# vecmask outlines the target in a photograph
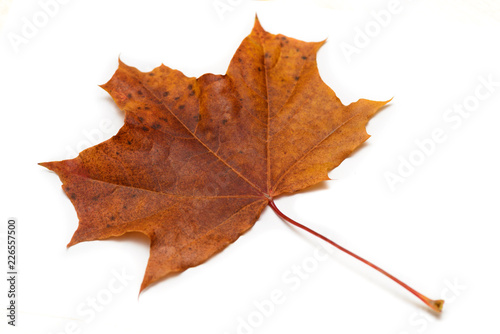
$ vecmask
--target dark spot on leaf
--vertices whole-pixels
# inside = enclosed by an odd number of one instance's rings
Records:
[[[167,123],[169,122],[167,118],[163,117],[160,117],[159,119]]]
[[[128,140],[127,143],[129,145],[131,145],[132,144],[130,140]]]
[[[265,58],[270,58],[271,56],[267,51],[265,54]]]
[[[191,96],[195,95],[195,91],[191,91],[189,94],[189,96]]]
[[[163,93],[163,97],[166,97],[170,94],[168,93],[170,92],[166,91],[164,92]]]
[[[304,60],[306,60],[308,58],[305,56],[300,57]]]
[[[127,206],[125,205],[124,204],[123,209],[127,209]]]
[[[228,120],[227,119],[223,119],[222,122],[222,124],[226,125],[224,124],[226,124]]]
[[[145,107],[145,110],[149,110],[150,108],[149,107]]]
[[[240,150],[239,153],[242,154],[243,154],[243,151]]]
[[[154,123],[152,126],[153,129],[160,129],[161,127],[161,125],[157,123]]]
[[[148,129],[145,125],[144,127],[143,125],[142,130],[147,131],[149,131],[149,127]]]
[[[192,90],[193,87],[192,84],[189,84],[188,87],[189,90]]]
[[[257,68],[260,73],[262,71],[261,67],[259,67]]]
[[[109,228],[112,226],[109,224],[107,224],[106,227]]]
[[[71,196],[71,199],[75,200],[77,196],[76,195],[75,193],[71,193],[70,198]]]
[[[296,76],[295,79],[296,80],[298,81],[300,78],[299,76]]]
[[[141,123],[145,120],[144,119],[143,117],[138,117],[138,119]]]
[[[132,94],[129,93],[127,96],[129,99],[132,98]]]
[[[179,109],[181,109],[181,110],[185,108],[185,105],[181,105],[180,104]]]
[[[137,95],[143,95],[142,91],[139,90],[137,93],[139,94]]]
[[[94,196],[92,198],[93,201],[97,201],[98,200],[100,196],[98,195]]]
[[[112,221],[116,220],[115,219],[115,216],[111,216],[110,219]]]
[[[155,74],[151,72],[150,71],[149,76],[154,76]]]
[[[173,99],[176,100],[176,101],[180,99],[180,97],[178,96]]]

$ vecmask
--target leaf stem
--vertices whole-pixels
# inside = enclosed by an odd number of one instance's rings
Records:
[[[269,204],[276,214],[283,219],[289,223],[304,230],[321,239],[327,242],[342,251],[348,254],[383,274],[397,283],[403,287],[414,295],[421,300],[434,311],[441,312],[445,300],[432,300],[418,292],[403,282],[398,279],[379,267],[357,255],[317,232],[295,221],[287,216],[279,210],[275,204],[274,200],[271,197],[269,200]]]

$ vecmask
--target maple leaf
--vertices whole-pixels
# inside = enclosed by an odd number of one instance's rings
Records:
[[[68,246],[81,242],[119,236],[129,232],[141,232],[151,240],[149,259],[141,289],[171,274],[200,264],[226,247],[253,226],[264,208],[269,204],[281,216],[285,216],[276,208],[273,199],[282,194],[295,192],[328,179],[328,172],[339,164],[369,137],[365,129],[368,120],[386,103],[362,99],[347,106],[343,105],[334,92],[320,79],[315,56],[324,42],[306,42],[266,32],[256,18],[254,29],[238,48],[225,75],[206,74],[198,78],[187,77],[180,72],[163,65],[148,73],[144,73],[121,62],[111,80],[102,86],[125,113],[125,124],[113,138],[81,152],[76,159],[41,164],[59,175],[65,192],[75,207],[79,220],[79,225]]]

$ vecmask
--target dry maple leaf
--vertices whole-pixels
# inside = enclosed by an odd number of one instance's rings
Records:
[[[284,219],[322,238],[387,275],[384,271],[339,246],[328,239],[288,218],[276,208],[273,199],[284,193],[292,193],[328,179],[328,171],[339,165],[347,156],[369,137],[365,130],[366,122],[386,103],[362,99],[347,106],[343,105],[334,92],[321,80],[316,63],[316,53],[324,42],[306,42],[265,32],[256,18],[254,29],[238,48],[225,75],[206,74],[198,78],[190,78],[177,71],[163,65],[146,74],[121,62],[118,69],[109,82],[102,86],[125,113],[125,124],[113,138],[81,152],[76,159],[41,164],[59,175],[65,192],[75,206],[79,219],[79,225],[68,246],[81,242],[119,236],[129,232],[139,232],[148,236],[151,242],[150,256],[141,289],[166,276],[200,264],[226,247],[254,225],[262,211],[268,204]],[[433,301],[406,286],[427,304],[439,311],[442,301]],[[388,275],[400,284],[404,283]]]

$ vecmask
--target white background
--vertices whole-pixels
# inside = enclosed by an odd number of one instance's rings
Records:
[[[1,147],[0,176],[1,261],[5,263],[5,235],[7,218],[13,216],[19,220],[19,309],[17,329],[7,328],[5,312],[7,286],[4,278],[0,280],[1,332],[16,333],[344,333],[380,333],[389,334],[498,332],[500,228],[499,193],[500,187],[498,133],[500,118],[500,18],[498,1],[401,0],[397,12],[382,27],[373,14],[390,8],[390,1],[219,1],[96,1],[66,1],[44,23],[41,4],[32,0],[4,1],[0,53],[0,143]],[[77,151],[111,137],[123,123],[123,115],[99,86],[113,76],[119,56],[126,63],[147,72],[162,63],[196,77],[206,72],[224,73],[238,44],[251,30],[256,12],[265,30],[308,41],[328,40],[317,56],[321,75],[345,104],[363,98],[393,101],[368,124],[371,139],[329,175],[334,180],[276,202],[287,215],[331,237],[342,245],[377,264],[431,298],[447,298],[441,317],[429,312],[417,298],[375,271],[334,249],[329,259],[315,259],[314,252],[322,243],[286,225],[267,207],[254,228],[209,262],[153,286],[137,297],[149,254],[149,241],[138,235],[65,247],[78,223],[74,208],[61,190],[59,178],[36,163],[74,157]],[[397,174],[402,160],[411,159],[420,163],[391,189],[386,179],[388,172]],[[447,139],[424,156],[415,141],[427,141],[438,128]],[[467,103],[472,110],[466,119],[445,121],[449,109]],[[489,78],[497,83],[488,97],[476,99],[475,92],[489,93],[480,80]],[[23,26],[35,20],[40,26],[37,32],[23,38]],[[275,289],[283,293],[282,303],[269,306],[269,297]],[[114,280],[114,273],[125,271],[129,277],[123,285]],[[350,58],[341,49],[348,44],[358,49]],[[362,43],[359,31],[368,28],[371,35]],[[213,7],[217,3],[230,4],[222,14]],[[291,271],[294,265],[308,274],[301,277]],[[87,304],[96,297],[99,311]],[[255,303],[268,305],[264,313]],[[12,39],[27,38],[16,46]]]

